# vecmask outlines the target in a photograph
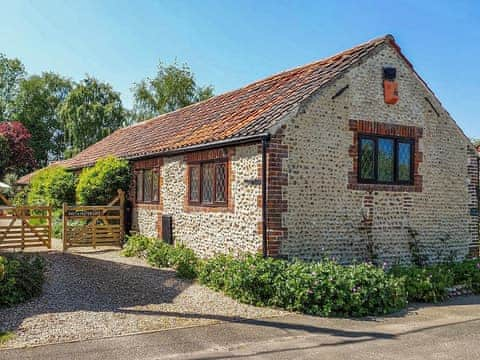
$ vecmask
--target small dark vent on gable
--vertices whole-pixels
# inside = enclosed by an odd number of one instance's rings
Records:
[[[429,98],[425,97],[425,99],[427,102],[431,107],[436,114],[438,118],[439,116],[440,118],[440,114],[439,113],[433,105]]]

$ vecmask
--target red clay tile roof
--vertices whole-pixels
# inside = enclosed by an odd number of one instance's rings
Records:
[[[229,92],[189,106],[116,131],[102,140],[86,149],[71,159],[65,161],[64,165],[70,168],[79,168],[91,165],[98,159],[111,154],[123,158],[139,158],[176,150],[191,146],[264,133],[284,116],[294,110],[299,103],[321,87],[335,79],[351,66],[357,63],[385,42],[395,47],[394,38],[388,35],[373,40],[323,60],[289,70],[256,82],[234,91]]]
[[[34,171],[19,178],[16,182],[17,185],[28,185],[30,182],[33,176],[41,170],[42,169],[37,169],[39,170]],[[49,166],[55,166],[62,165],[62,167],[64,162],[63,160],[61,161],[56,161],[50,164]]]

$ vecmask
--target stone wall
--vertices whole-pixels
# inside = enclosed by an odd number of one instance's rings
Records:
[[[472,243],[479,240],[472,229],[478,226],[478,218],[470,215],[475,202],[468,185],[473,181],[468,168],[472,166],[471,147],[466,138],[446,112],[391,46],[386,45],[379,52],[350,70],[334,84],[322,90],[299,110],[299,114],[284,123],[282,143],[288,147],[288,156],[282,160],[282,170],[288,173],[288,179],[281,189],[283,205],[281,226],[287,236],[282,240],[280,253],[285,256],[311,259],[326,256],[333,256],[347,262],[376,256],[389,262],[410,260],[409,243],[417,240],[421,250],[431,261],[452,256],[459,258],[464,257]],[[402,188],[355,189],[349,186],[349,178],[354,170],[354,162],[350,154],[355,141],[355,133],[351,127],[352,120],[388,125],[407,126],[421,129],[416,157],[421,157],[418,167],[420,186],[412,187],[412,191]],[[400,101],[395,105],[388,105],[383,101],[383,66],[394,66],[397,70]],[[334,96],[348,84],[347,89],[339,96]]]
[[[224,253],[257,252],[261,251],[262,241],[262,235],[257,230],[257,226],[261,219],[262,213],[257,200],[261,195],[261,186],[258,181],[259,177],[258,170],[261,166],[262,158],[257,144],[233,147],[224,150],[229,156],[229,202],[227,207],[213,208],[188,205],[187,197],[187,159],[192,156],[202,156],[202,152],[163,158],[160,174],[161,181],[160,194],[160,204],[156,205],[136,204],[133,211],[134,229],[148,236],[161,236],[161,223],[160,218],[162,214],[169,214],[173,216],[173,235],[175,243],[181,243],[193,249],[201,256],[209,256],[215,253]]]

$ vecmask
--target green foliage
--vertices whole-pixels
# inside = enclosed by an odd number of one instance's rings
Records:
[[[399,266],[391,268],[391,274],[399,278],[404,278],[409,301],[416,302],[431,302],[436,303],[445,300],[448,294],[447,289],[455,285],[454,280],[454,274],[450,265],[439,264],[441,265],[433,265],[425,267],[413,266]]]
[[[89,168],[85,168],[80,175],[76,191],[79,202],[86,205],[105,204],[109,203],[117,194],[118,189],[128,191],[131,179],[131,170],[128,161],[109,156],[98,160],[94,166]]]
[[[128,257],[131,256],[137,256],[146,258],[148,263],[153,266],[161,268],[165,268],[167,267],[174,268],[180,278],[188,279],[192,279],[196,278],[199,261],[193,250],[189,249],[182,245],[176,246],[172,246],[161,241],[141,235],[134,235],[129,237],[124,249],[121,254]]]
[[[19,85],[25,74],[25,69],[23,64],[17,59],[8,59],[5,55],[0,53],[0,121],[10,120],[14,106],[14,100],[19,90]]]
[[[154,243],[155,239],[150,238],[139,234],[134,234],[136,235],[127,236],[127,241],[122,251],[122,255],[126,257],[138,257],[147,258],[147,251]]]
[[[65,139],[65,156],[69,157],[74,155],[102,139],[125,124],[126,116],[125,110],[122,105],[119,93],[115,92],[108,83],[103,83],[92,77],[88,77],[83,80],[70,92],[61,106],[59,115],[64,129]]]
[[[65,149],[63,127],[60,121],[59,116],[60,105],[61,105],[73,87],[72,81],[57,74],[50,72],[46,72],[40,75],[33,75],[20,82],[19,86],[19,90],[14,102],[14,110],[13,118],[22,122],[32,135],[30,142],[37,164],[42,167],[47,165],[48,160],[58,160],[62,158]]]
[[[24,255],[6,255],[0,258],[0,269],[3,274],[0,278],[0,307],[5,307],[14,305],[28,300],[41,294],[42,288],[44,281],[45,262],[42,257],[35,255]]]
[[[294,311],[299,311],[309,314],[327,316],[361,316],[383,314],[389,313],[403,308],[406,304],[406,295],[403,279],[398,279],[386,273],[381,269],[369,264],[343,266],[331,261],[325,261],[314,263],[299,261],[291,262],[269,258],[265,259],[260,256],[247,255],[240,259],[221,255],[209,260],[201,267],[199,278],[202,283],[215,289],[223,291],[234,298],[246,303],[263,306],[275,306]]]
[[[15,206],[20,206],[29,204],[28,203],[28,188],[26,188],[15,193],[15,194],[12,200],[12,204]]]
[[[13,338],[14,338],[14,333],[12,332],[7,331],[7,332],[0,331],[0,345],[2,345],[4,344]]]
[[[76,179],[75,175],[61,166],[51,166],[38,171],[32,178],[30,182],[27,199],[28,203],[32,205],[41,204],[47,204],[51,205],[55,208],[61,208],[64,202],[71,204],[75,202],[75,193]]]
[[[480,146],[480,139],[478,139],[472,138],[471,140],[475,147],[476,147]]]
[[[476,294],[480,294],[480,259],[472,259],[470,260],[466,260],[462,262],[451,264],[451,268],[453,272],[454,276],[454,281],[455,285],[462,285]]]
[[[213,96],[213,89],[211,86],[201,87],[197,86],[194,75],[190,68],[186,64],[180,65],[176,63],[170,65],[166,65],[160,62],[158,66],[157,75],[153,78],[148,78],[135,85],[133,90],[135,102],[134,109],[138,121],[150,118],[157,115],[173,111],[189,105],[209,98]]]

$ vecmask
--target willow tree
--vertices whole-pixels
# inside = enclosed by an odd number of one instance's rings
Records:
[[[64,130],[65,146],[65,157],[68,158],[74,155],[107,136],[117,129],[123,126],[126,121],[126,110],[123,108],[119,93],[114,91],[108,83],[101,82],[94,78],[88,76],[83,80],[70,92],[61,106],[60,113],[60,119]]]
[[[202,87],[197,85],[194,74],[187,64],[179,65],[176,63],[166,65],[160,62],[158,66],[157,73],[153,78],[147,78],[138,83],[134,84],[133,90],[134,100],[134,115],[137,121],[140,121],[158,115],[176,110],[194,103],[200,101],[207,99],[213,96],[213,89],[210,85]]]

